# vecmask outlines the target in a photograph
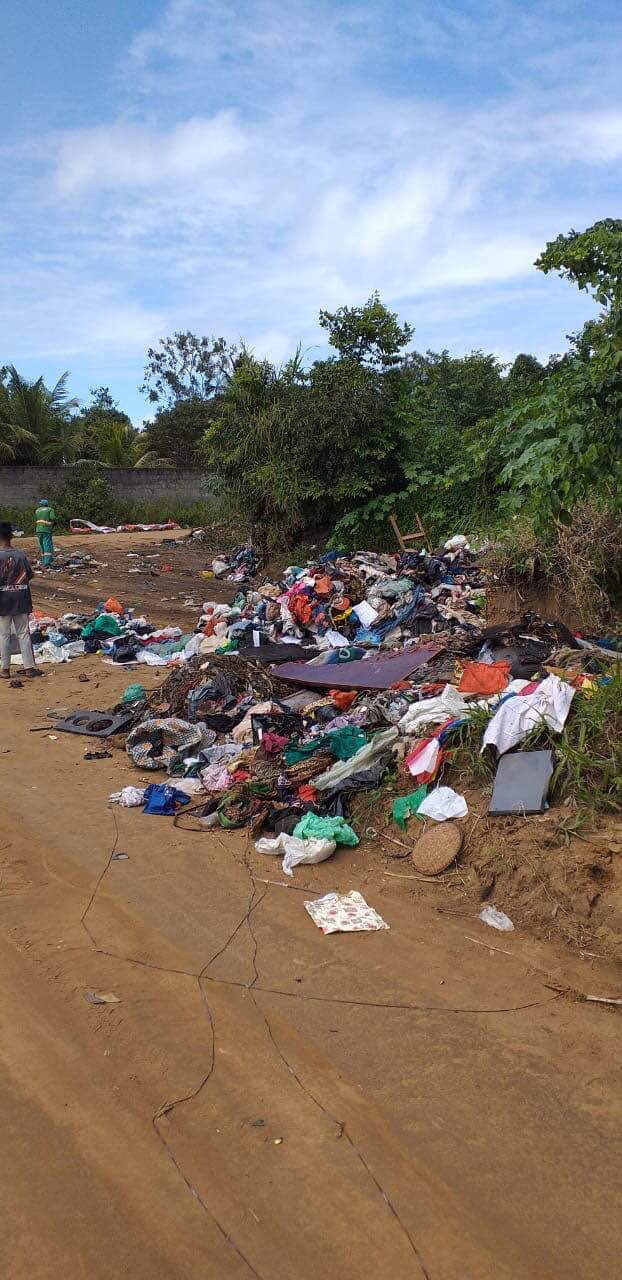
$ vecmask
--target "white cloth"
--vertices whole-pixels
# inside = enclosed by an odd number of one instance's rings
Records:
[[[124,807],[138,807],[144,803],[144,789],[131,786],[126,786],[120,792],[112,793],[108,798],[110,804],[119,804]]]
[[[422,726],[431,723],[440,723],[466,712],[469,705],[453,685],[447,684],[440,695],[412,705],[399,722],[400,732],[406,735],[415,735]]]
[[[263,838],[257,841],[255,847],[257,852],[270,855],[283,854],[282,868],[285,874],[292,876],[294,866],[302,864],[318,864],[334,854],[336,847],[336,841],[324,839],[301,839],[284,832],[274,839]]]
[[[465,817],[468,813],[468,807],[465,799],[448,786],[439,786],[428,794],[417,810],[417,817],[429,817],[439,822],[449,819]]]
[[[566,721],[575,692],[573,688],[555,675],[549,675],[533,693],[521,696],[515,695],[504,701],[490,721],[484,734],[482,749],[491,744],[502,754],[514,747],[535,727],[543,722],[555,732],[561,732]]]

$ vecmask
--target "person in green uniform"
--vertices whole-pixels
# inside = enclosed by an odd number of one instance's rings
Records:
[[[53,534],[53,527],[55,519],[55,513],[47,499],[41,499],[35,513],[37,535],[40,549],[42,567],[49,567],[54,557]]]

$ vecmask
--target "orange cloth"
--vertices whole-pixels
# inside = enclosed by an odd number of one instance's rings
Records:
[[[329,695],[336,707],[345,713],[350,707],[357,697],[357,691],[352,691],[330,690]]]
[[[321,575],[316,577],[314,587],[316,594],[319,596],[327,597],[331,595],[333,589],[331,580],[328,575]]]
[[[104,608],[106,612],[110,613],[119,614],[123,614],[123,607],[121,603],[112,596],[105,601]]]
[[[461,679],[457,690],[462,693],[477,693],[485,696],[500,692],[505,689],[509,679],[511,664],[505,660],[488,664],[475,661],[467,661],[462,664],[463,668]]]
[[[308,784],[303,784],[298,790],[298,797],[305,803],[314,804],[317,799],[317,790]]]
[[[289,604],[289,608],[296,621],[301,625],[305,625],[310,621],[312,613],[312,604],[305,595],[299,594],[290,599]]]

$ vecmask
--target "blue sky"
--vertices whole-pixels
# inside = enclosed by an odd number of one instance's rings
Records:
[[[138,424],[148,409],[138,391],[147,346],[178,328],[245,340],[259,353],[281,362],[300,341],[311,358],[322,351],[318,308],[360,303],[374,290],[415,327],[415,346],[461,352],[483,347],[507,361],[523,349],[546,357],[594,311],[586,295],[532,269],[537,252],[557,233],[620,213],[622,142],[622,19],[618,0],[272,0],[39,0],[4,0],[0,87],[0,248],[0,361],[50,381],[69,368],[71,391],[86,400],[90,385],[106,383]]]

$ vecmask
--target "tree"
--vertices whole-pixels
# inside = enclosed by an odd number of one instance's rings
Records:
[[[556,521],[569,524],[573,507],[588,497],[619,507],[622,465],[622,220],[605,219],[579,233],[573,230],[549,243],[535,264],[546,274],[552,270],[591,292],[604,309],[599,320],[589,322],[537,394],[531,396],[506,416],[503,446],[506,459],[500,478],[510,492],[507,500],[515,506],[528,501],[537,521],[544,526]]]
[[[198,396],[187,399],[182,399],[170,407],[159,409],[153,420],[146,423],[140,437],[139,454],[149,453],[168,460],[178,466],[193,466],[198,462],[197,448],[216,410],[214,401],[207,403]]]
[[[414,329],[408,324],[400,325],[396,313],[390,312],[380,299],[379,294],[375,291],[363,306],[355,307],[343,306],[333,313],[323,310],[319,314],[319,325],[328,331],[330,345],[336,349],[341,357],[376,368],[385,369],[393,367],[401,361],[404,349],[412,339]]]
[[[196,399],[209,401],[222,390],[231,374],[235,348],[229,346],[224,338],[198,337],[187,330],[161,340],[156,348],[149,348],[144,373],[144,380],[139,390],[153,403],[165,408],[172,408],[178,401]]]
[[[83,437],[81,454],[83,458],[118,467],[132,466],[136,456],[136,442],[138,433],[129,416],[121,410],[118,403],[112,396],[107,385],[90,389],[91,403],[82,409],[76,420],[82,425]]]
[[[83,437],[82,425],[72,412],[78,405],[78,399],[67,397],[67,383],[68,373],[64,373],[53,388],[47,389],[42,378],[30,382],[20,376],[14,366],[10,365],[5,372],[0,408],[7,437],[5,444],[13,454],[13,460],[26,463],[39,462],[48,464],[73,462],[79,455]]]
[[[536,389],[546,375],[546,371],[543,365],[532,355],[522,353],[517,355],[506,377],[506,387],[510,402],[520,399]]]
[[[208,424],[202,442],[202,454],[207,465],[214,470],[248,524],[252,535],[262,550],[285,544],[300,525],[307,439],[301,427],[299,412],[305,381],[299,358],[295,357],[279,371],[269,362],[258,360],[245,349],[238,358],[226,390],[219,400],[218,413]]]

